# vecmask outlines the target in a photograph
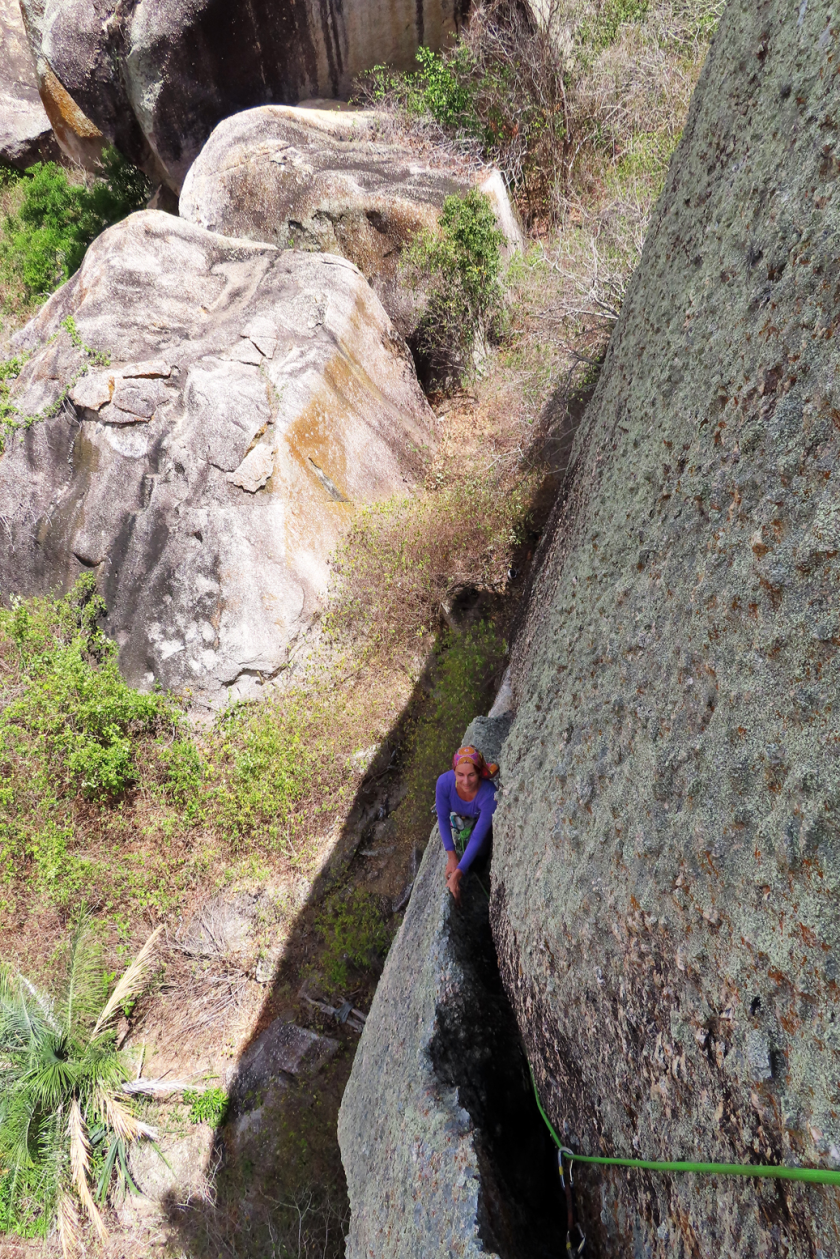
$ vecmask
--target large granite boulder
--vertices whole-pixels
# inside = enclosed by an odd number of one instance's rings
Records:
[[[0,458],[0,590],[5,596],[66,588],[82,570],[93,570],[108,606],[107,628],[119,643],[121,668],[133,682],[189,689],[211,703],[242,694],[280,670],[295,639],[305,629],[328,582],[328,555],[352,518],[354,504],[409,491],[431,440],[431,412],[418,386],[408,352],[358,269],[340,258],[286,251],[218,236],[162,212],[142,211],[108,230],[92,244],[80,270],[14,339],[15,348],[30,355],[12,392],[21,427]]]
[[[578,435],[566,502],[515,653],[514,684],[519,706],[504,753],[504,791],[497,814],[492,917],[502,971],[553,1124],[584,1153],[728,1162],[840,1167],[840,1013],[840,742],[837,735],[840,555],[840,287],[840,148],[837,140],[839,29],[830,1],[730,0],[718,30],[593,399]],[[834,1256],[840,1239],[840,1202],[836,1190],[781,1182],[579,1168],[579,1194],[592,1254],[659,1259]]]
[[[21,0],[46,102],[61,118],[60,143],[75,151],[75,122],[79,123],[83,149],[88,143],[90,125],[102,133],[157,182],[162,179],[178,191],[189,167],[215,125],[225,117],[254,105],[275,101],[294,103],[311,97],[348,95],[355,76],[379,63],[410,70],[419,45],[439,48],[465,17],[467,0],[404,0],[396,5],[382,0],[279,0],[252,0],[247,4],[224,4],[210,0]]]
[[[490,198],[498,223],[512,249],[521,243],[521,234],[499,171],[474,170],[452,158],[445,168],[431,166],[408,147],[382,141],[383,117],[374,111],[355,110],[338,102],[317,102],[317,107],[263,106],[232,116],[217,126],[188,173],[180,197],[180,216],[216,232],[290,247],[334,253],[350,259],[366,276],[402,335],[408,336],[417,322],[417,302],[397,275],[401,250],[424,228],[434,228],[445,198],[478,187]]]
[[[489,925],[486,870],[465,879],[462,908],[456,909],[444,883],[445,855],[435,827],[425,852],[404,921],[392,946],[363,1032],[340,1110],[338,1130],[351,1207],[347,1259],[430,1259],[434,1256],[456,1256],[460,1259],[554,1259],[562,1204],[550,1141],[536,1111],[515,1022],[499,982]],[[464,736],[492,758],[497,757],[510,717],[477,718]]]
[[[27,41],[18,0],[0,0],[0,47],[2,51],[0,62],[0,163],[22,169],[40,160],[54,160],[60,155],[50,123],[40,99],[32,54]]]

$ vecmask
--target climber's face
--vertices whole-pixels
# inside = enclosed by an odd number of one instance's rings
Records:
[[[472,794],[476,791],[479,779],[475,765],[470,761],[465,759],[458,762],[455,770],[456,782],[456,788],[462,793]]]

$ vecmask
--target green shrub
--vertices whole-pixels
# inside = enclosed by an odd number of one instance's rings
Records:
[[[191,822],[204,818],[204,799],[203,790],[206,774],[206,765],[200,750],[190,738],[176,740],[160,749],[159,756],[165,770],[165,790],[169,799],[181,809],[183,818]]]
[[[142,693],[127,685],[118,670],[115,646],[95,623],[105,607],[95,592],[95,578],[87,574],[79,578],[72,592],[59,601],[39,600],[15,603],[10,611],[0,610],[0,633],[5,629],[17,647],[19,668],[25,679],[25,691],[0,713],[0,755],[5,748],[21,758],[46,765],[64,779],[68,774],[88,799],[120,796],[136,779],[133,737],[156,730],[162,722],[175,720],[173,708],[158,695]]]
[[[214,758],[222,779],[212,790],[212,799],[217,821],[234,841],[254,831],[260,831],[281,848],[291,836],[294,808],[310,788],[317,750],[307,738],[307,731],[317,724],[317,714],[301,699],[289,694],[281,701],[236,706],[223,715],[211,740]]]
[[[46,296],[77,270],[91,241],[106,228],[145,204],[151,191],[149,180],[112,148],[106,148],[102,158],[102,177],[94,180],[89,186],[71,183],[65,170],[54,163],[36,164],[26,172],[23,200],[17,213],[7,216],[0,244],[0,277],[8,283],[13,278],[18,281],[26,298]]]
[[[377,65],[360,79],[358,89],[365,100],[377,105],[387,103],[395,105],[409,115],[419,119],[428,114],[442,126],[467,136],[482,137],[484,126],[476,111],[475,91],[471,79],[474,67],[469,48],[459,43],[446,57],[426,47],[419,48],[416,55],[419,70],[403,74],[392,72],[387,66]]]
[[[189,1114],[189,1121],[194,1124],[207,1123],[213,1126],[218,1126],[224,1121],[228,1107],[228,1096],[224,1089],[218,1087],[214,1087],[201,1091],[184,1090],[183,1102],[190,1107]]]
[[[436,231],[426,231],[418,236],[403,256],[403,265],[416,284],[428,293],[428,305],[418,333],[418,348],[432,359],[435,372],[455,371],[459,376],[466,369],[468,356],[478,337],[485,336],[501,304],[501,250],[505,238],[498,228],[488,198],[476,188],[464,196],[452,195],[446,198]]]
[[[339,898],[334,898],[316,921],[323,940],[321,962],[327,981],[337,989],[344,989],[350,980],[349,969],[368,969],[375,965],[389,946],[392,936],[392,930],[383,919],[376,897],[358,888]]]

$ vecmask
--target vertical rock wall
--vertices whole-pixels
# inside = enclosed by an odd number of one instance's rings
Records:
[[[554,1123],[585,1153],[840,1166],[840,755],[838,678],[840,542],[840,181],[840,24],[829,0],[731,0],[718,31],[591,406],[580,430],[568,496],[514,661],[518,711],[504,755],[504,792],[497,815],[492,916],[502,972]],[[593,1252],[605,1256],[832,1256],[840,1253],[840,1202],[836,1190],[767,1181],[699,1178],[589,1169],[580,1172],[582,1209]]]
[[[465,880],[462,908],[457,910],[444,884],[445,854],[435,827],[426,850],[405,919],[392,948],[370,1012],[341,1107],[338,1129],[352,1212],[346,1255],[353,1259],[554,1259],[561,1202],[552,1146],[530,1096],[530,1085],[515,1023],[499,981],[489,926],[486,871]],[[498,756],[510,718],[476,718],[464,735],[494,760]]]

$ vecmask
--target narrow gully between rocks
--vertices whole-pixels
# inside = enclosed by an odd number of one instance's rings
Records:
[[[457,1088],[459,1101],[472,1120],[480,1175],[478,1223],[481,1243],[504,1259],[557,1259],[565,1244],[566,1207],[557,1169],[556,1152],[535,1103],[529,1073],[516,1021],[501,980],[489,918],[489,901],[479,882],[489,889],[489,868],[482,869],[468,881],[460,911],[452,912],[450,946],[464,977],[459,1003],[440,1009],[436,1034],[430,1048],[435,1073],[443,1085]]]

